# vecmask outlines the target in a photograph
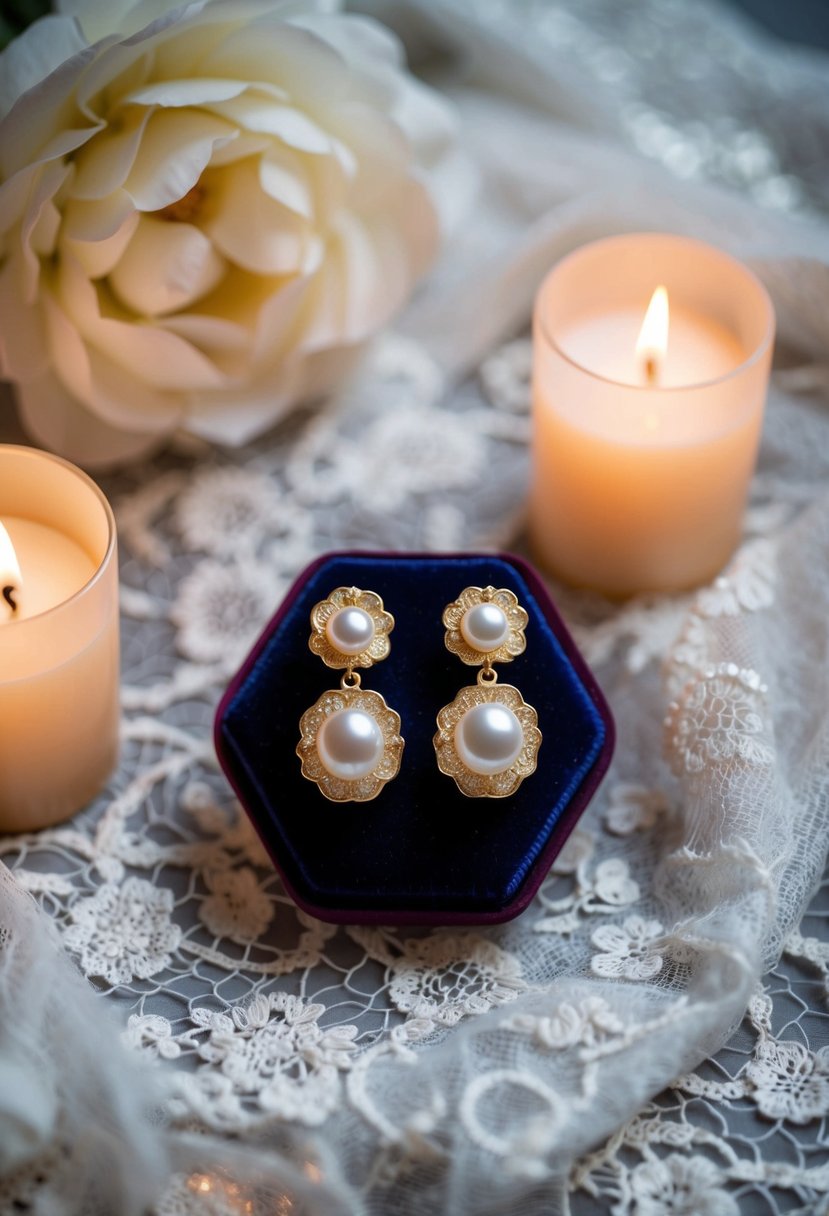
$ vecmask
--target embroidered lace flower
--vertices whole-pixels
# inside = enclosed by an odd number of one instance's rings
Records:
[[[493,1007],[514,1000],[526,987],[517,958],[498,948],[496,944],[471,933],[432,936],[404,942],[404,955],[393,963],[389,994],[396,1008],[408,1014],[446,1026],[454,1025],[464,1017],[483,1014]]]
[[[776,545],[770,540],[760,539],[745,547],[727,575],[716,578],[712,586],[701,591],[696,600],[696,609],[704,616],[711,618],[721,616],[737,616],[741,611],[755,612],[770,606],[774,601],[776,574],[774,561]]]
[[[256,876],[251,869],[245,867],[235,870],[224,870],[208,872],[205,876],[205,882],[212,894],[199,904],[199,917],[212,934],[238,942],[243,945],[248,941],[254,941],[266,930],[274,915],[274,907],[267,895],[262,891]]]
[[[121,1036],[127,1045],[133,1048],[142,1050],[151,1056],[158,1056],[167,1060],[177,1059],[181,1053],[181,1046],[172,1036],[172,1026],[168,1019],[156,1014],[142,1015],[134,1015],[128,1018],[127,1027]]]
[[[216,555],[235,553],[247,546],[255,549],[268,537],[278,537],[283,568],[290,568],[298,557],[305,557],[310,538],[311,517],[280,493],[275,481],[253,470],[229,467],[200,470],[176,499],[174,515],[175,526],[188,548]]]
[[[504,1025],[512,1029],[531,1033],[536,1043],[545,1048],[559,1050],[578,1045],[592,1047],[623,1031],[623,1022],[603,997],[587,997],[575,1005],[568,1002],[561,1002],[552,1016],[536,1016],[521,1014],[507,1020]]]
[[[349,1067],[357,1031],[356,1027],[342,1024],[326,1029],[318,1024],[326,1009],[319,1003],[307,1004],[298,998],[281,994],[257,997],[245,1008],[235,1007],[231,1016],[199,1010],[194,1011],[194,1020],[209,1031],[208,1039],[198,1045],[198,1054],[208,1065],[216,1065],[238,1095],[254,1096],[262,1110],[310,1125],[321,1123],[336,1106],[340,1095],[339,1072]]]
[[[663,934],[663,927],[659,921],[630,915],[621,925],[602,925],[593,932],[591,941],[602,952],[592,957],[591,966],[592,971],[600,976],[636,980],[651,978],[661,970],[663,962],[662,955],[654,944]]]
[[[621,782],[611,788],[605,819],[608,828],[616,835],[625,836],[637,831],[647,830],[654,826],[658,818],[668,810],[668,800],[664,791],[646,787],[635,783]]]
[[[614,1208],[614,1216],[632,1211],[637,1216],[738,1216],[740,1210],[736,1199],[722,1188],[723,1174],[710,1160],[700,1156],[683,1156],[673,1153],[665,1158],[647,1161],[636,1166],[629,1176],[630,1195],[633,1202],[632,1208],[626,1204]]]
[[[277,606],[284,591],[284,583],[259,564],[223,563],[206,559],[182,579],[169,616],[177,627],[177,645],[182,654],[199,663],[221,662],[230,669],[242,658]]]
[[[640,897],[640,886],[630,877],[628,864],[624,860],[617,858],[609,858],[596,866],[592,882],[592,895],[599,904],[622,907],[634,902]],[[593,899],[589,899],[584,905],[588,910],[592,910]]]
[[[720,764],[738,757],[750,763],[771,763],[774,753],[764,736],[764,721],[760,711],[765,695],[765,688],[757,672],[741,669],[729,662],[711,671],[692,685],[670,708],[665,725],[669,751],[675,773],[699,773],[709,764]]]
[[[88,976],[99,976],[111,984],[127,984],[134,978],[149,978],[171,965],[171,952],[177,949],[181,939],[181,929],[171,921],[173,894],[169,888],[155,886],[144,879],[130,877],[120,886],[105,884],[91,897],[79,900],[73,907],[70,916],[71,922],[64,932],[63,942],[79,956],[82,969]]]
[[[778,1041],[768,1037],[757,1044],[754,1057],[745,1067],[744,1074],[749,1083],[752,1096],[762,1114],[772,1119],[780,1118],[800,1125],[829,1114],[829,1047],[823,1047],[813,1053],[797,1041]]]

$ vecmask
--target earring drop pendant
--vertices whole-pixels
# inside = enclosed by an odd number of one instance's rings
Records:
[[[355,588],[340,587],[315,606],[311,614],[312,633],[308,645],[329,667],[344,669],[339,689],[326,692],[303,715],[300,722],[300,740],[296,750],[302,764],[302,775],[315,782],[323,795],[331,801],[369,801],[378,795],[385,784],[398,774],[404,742],[400,734],[401,719],[378,692],[361,689],[361,677],[355,667],[367,668],[386,657],[390,649],[389,636],[395,620],[385,611],[380,596]]]
[[[535,771],[541,739],[536,710],[525,702],[517,687],[500,684],[492,663],[509,661],[526,649],[524,631],[529,617],[511,590],[470,587],[445,609],[442,620],[446,628],[445,645],[467,664],[481,664],[476,685],[462,688],[452,703],[441,709],[434,742],[439,770],[453,778],[461,792],[470,797],[505,797],[511,795],[526,777]]]

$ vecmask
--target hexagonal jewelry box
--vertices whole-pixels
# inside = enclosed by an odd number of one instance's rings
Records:
[[[296,903],[324,921],[350,923],[486,924],[510,920],[527,907],[607,769],[613,751],[614,729],[609,707],[535,571],[513,555],[438,554],[332,553],[311,564],[299,577],[226,691],[215,717],[215,743],[219,760]],[[443,610],[468,586],[510,589],[527,612],[526,649],[500,673],[537,712],[542,739],[535,770],[509,797],[466,797],[438,766],[433,743],[437,714],[470,682],[470,671],[444,646]],[[302,715],[340,681],[309,647],[311,610],[340,586],[375,591],[395,618],[389,657],[363,673],[363,688],[376,691],[401,717],[404,746],[399,773],[369,801],[330,801],[303,773],[297,750]]]

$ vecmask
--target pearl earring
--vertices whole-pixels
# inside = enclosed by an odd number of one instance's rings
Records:
[[[380,595],[353,587],[339,587],[312,609],[309,647],[330,668],[344,670],[339,689],[326,692],[303,715],[300,722],[300,740],[296,750],[302,762],[302,775],[316,783],[322,794],[331,801],[369,801],[378,795],[386,782],[394,778],[399,771],[404,742],[400,734],[401,719],[378,692],[361,689],[360,673],[354,668],[367,668],[387,657],[390,650],[389,634],[394,626],[394,618],[385,610]]]
[[[510,661],[525,650],[528,616],[510,589],[468,587],[443,611],[446,647],[468,665],[481,665],[476,685],[462,688],[452,703],[440,709],[434,742],[439,770],[453,778],[462,793],[472,797],[505,797],[511,795],[526,777],[535,771],[541,739],[536,710],[526,703],[516,687],[500,684],[492,663]]]

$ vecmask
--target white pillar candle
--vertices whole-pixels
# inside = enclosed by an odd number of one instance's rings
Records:
[[[745,501],[758,447],[774,333],[774,317],[768,294],[747,268],[720,251],[696,241],[660,234],[635,234],[608,239],[580,248],[557,265],[540,288],[534,315],[534,432],[530,526],[532,546],[541,564],[571,583],[614,595],[681,590],[710,579],[725,563],[739,539]],[[664,284],[668,301],[667,349],[640,340],[643,321],[655,288]]]
[[[65,819],[92,799],[109,776],[117,757],[119,710],[118,586],[115,526],[112,513],[102,493],[84,473],[58,458],[27,448],[0,444],[0,831],[27,831]]]

